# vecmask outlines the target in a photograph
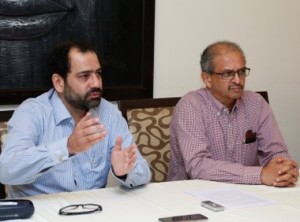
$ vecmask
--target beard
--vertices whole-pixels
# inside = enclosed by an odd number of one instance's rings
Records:
[[[64,97],[67,102],[72,106],[77,109],[87,111],[92,108],[96,107],[100,104],[101,98],[103,91],[101,88],[93,88],[83,95],[81,95],[75,92],[72,88],[72,87],[67,84],[66,83]],[[99,93],[99,97],[97,98],[90,98],[90,94],[95,93]]]

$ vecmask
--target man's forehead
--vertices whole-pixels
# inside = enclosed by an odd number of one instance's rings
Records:
[[[69,57],[70,68],[70,72],[76,71],[77,72],[86,72],[90,71],[93,72],[98,71],[101,67],[100,62],[98,58],[96,53],[92,51],[82,52],[80,50],[76,49],[74,50],[70,50]]]
[[[213,50],[216,55],[218,54],[222,55],[221,54],[233,53],[237,53],[242,54],[242,52],[238,49],[229,45],[225,45],[222,44],[215,46]]]
[[[215,51],[215,57],[214,55],[215,60],[227,57],[229,58],[232,57],[239,57],[243,59],[245,62],[245,60],[244,56],[242,52],[238,50],[230,48],[223,48],[225,47],[221,48],[217,51]]]
[[[92,58],[94,62],[96,59],[98,63],[99,61],[97,54],[93,51],[89,50],[89,51],[82,52],[82,51],[76,48],[74,48],[70,50],[69,55],[69,60],[71,65],[77,64],[77,62],[86,62],[91,60]],[[87,57],[89,58],[88,60],[86,59]],[[75,62],[76,60],[76,64]]]
[[[242,68],[240,67],[245,66],[245,60],[242,53],[238,51],[234,51],[230,50],[232,51],[223,51],[215,55],[213,62],[214,68],[223,69],[232,68],[234,68],[230,66],[238,66],[238,68]]]

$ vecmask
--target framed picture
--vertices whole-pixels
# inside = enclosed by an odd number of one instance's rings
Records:
[[[81,39],[93,44],[100,58],[100,62],[103,69],[103,82],[104,88],[103,97],[109,100],[113,100],[144,98],[151,98],[153,94],[153,67],[154,45],[154,26],[155,0],[64,0],[53,1],[49,0],[34,0],[22,1],[18,4],[14,4],[14,1],[6,0],[0,0],[0,104],[18,104],[30,97],[35,97],[48,90],[52,87],[51,76],[47,66],[47,57],[52,48],[59,43],[72,39]]]

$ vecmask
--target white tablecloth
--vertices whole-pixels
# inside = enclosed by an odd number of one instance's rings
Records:
[[[271,222],[280,222],[285,221],[292,222],[300,221],[300,184],[292,188],[278,188],[261,185],[240,185],[198,180],[191,180],[187,181],[183,181],[159,183],[154,183],[132,190],[128,190],[117,187],[86,191],[67,193],[63,193],[48,195],[35,196],[27,198],[33,201],[35,208],[35,212],[33,216],[25,221],[44,222],[51,221],[55,222],[64,221],[77,222],[75,221],[86,222],[128,222],[153,222],[158,221],[158,218],[163,217],[187,214],[201,213],[210,219],[207,221],[238,222],[254,222],[258,221]],[[227,209],[222,212],[214,212],[200,206],[201,199],[188,194],[184,191],[196,191],[215,188],[229,188],[238,189],[253,194],[257,195],[266,199],[275,201],[275,204],[237,209]],[[100,204],[103,208],[102,213],[95,213],[87,215],[69,216],[62,216],[58,214],[59,209],[70,204],[81,204],[84,203],[91,203]]]

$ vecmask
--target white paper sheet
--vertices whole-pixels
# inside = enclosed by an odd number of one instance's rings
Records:
[[[224,188],[226,189],[223,188],[219,189],[213,189],[197,191],[187,191],[185,192],[189,194],[195,196],[200,199],[203,200],[210,200],[224,206],[226,208],[231,209],[247,207],[258,206],[269,204],[273,204],[276,202],[266,199],[262,198],[258,196],[236,189]]]

